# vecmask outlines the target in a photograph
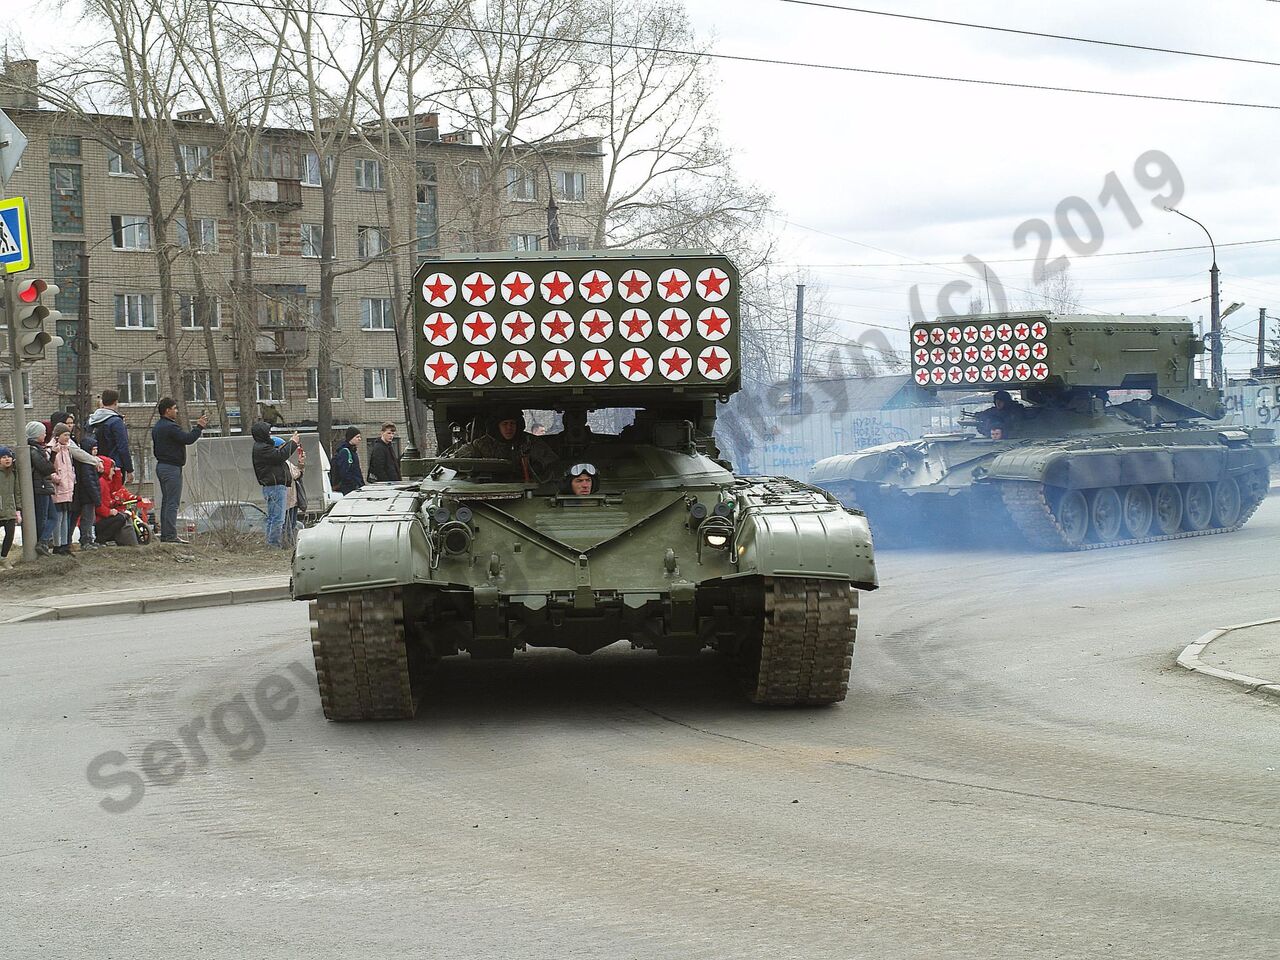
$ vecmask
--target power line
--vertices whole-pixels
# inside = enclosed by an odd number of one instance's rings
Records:
[[[824,9],[974,29],[1128,49],[1171,54],[1255,65],[1280,66],[1280,62],[1216,54],[1073,36],[991,25],[840,5],[812,0],[779,0],[781,2]]]
[[[734,62],[889,77],[918,79],[974,85],[1153,101],[1280,111],[1280,104],[1271,104],[1216,100],[1046,85],[886,70],[846,65],[789,60],[737,54],[715,53],[704,50],[673,48],[576,37],[556,37],[543,34],[467,25],[418,21],[392,17],[376,17],[381,24],[423,27],[443,31],[460,31],[472,34],[632,51],[652,55],[663,54],[704,58]],[[288,6],[232,0],[210,0],[222,6],[293,13],[299,12]],[[347,13],[313,10],[308,15],[366,22],[366,18]]]

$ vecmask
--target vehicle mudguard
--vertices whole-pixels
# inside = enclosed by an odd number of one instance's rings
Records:
[[[999,480],[1027,480],[1067,489],[1082,489],[1139,484],[1214,482],[1228,475],[1238,475],[1266,464],[1266,456],[1252,447],[1230,447],[1206,444],[1177,446],[1138,446],[1129,448],[1069,449],[1058,447],[1020,447],[995,457],[988,468],[987,478]]]
[[[827,503],[816,503],[803,505],[749,506],[739,521],[735,538],[735,548],[738,552],[738,575],[791,576],[848,580],[861,589],[875,589],[878,584],[871,536],[865,515]]]

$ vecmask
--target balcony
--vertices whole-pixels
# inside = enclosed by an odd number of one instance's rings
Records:
[[[300,325],[267,328],[259,331],[255,340],[255,351],[259,356],[270,357],[290,357],[305,356],[308,351],[308,328]]]
[[[296,179],[251,179],[249,183],[249,204],[257,209],[279,211],[300,209],[302,205],[301,181]]]

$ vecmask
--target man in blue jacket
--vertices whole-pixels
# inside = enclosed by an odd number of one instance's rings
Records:
[[[360,430],[353,426],[346,429],[344,442],[339,445],[335,452],[331,472],[331,479],[334,489],[345,496],[358,490],[365,484],[358,456],[358,447],[362,439]]]
[[[182,471],[186,461],[186,447],[195,443],[208,423],[207,415],[202,414],[191,431],[184,431],[177,422],[178,406],[173,397],[165,396],[157,403],[158,419],[152,430],[153,453],[156,460],[156,474],[160,488],[160,515],[161,527],[160,542],[183,543],[189,542],[178,536],[176,523],[182,490]]]
[[[124,472],[126,484],[134,482],[134,467],[129,446],[127,426],[118,411],[119,399],[119,391],[112,389],[104,389],[101,394],[101,407],[90,416],[87,425],[95,435],[98,441],[100,455],[109,457]]]

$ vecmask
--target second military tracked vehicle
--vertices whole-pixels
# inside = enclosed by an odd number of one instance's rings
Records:
[[[417,394],[432,410],[439,456],[403,464],[410,481],[370,486],[343,499],[322,522],[300,534],[293,569],[294,596],[311,602],[313,646],[323,710],[329,719],[402,718],[414,715],[426,666],[442,657],[508,658],[531,646],[561,647],[587,654],[622,640],[660,654],[694,654],[710,647],[726,656],[750,699],[762,704],[811,705],[839,702],[846,694],[857,619],[857,592],[877,587],[866,519],[823,491],[787,478],[734,476],[713,438],[716,407],[739,388],[738,276],[730,261],[713,255],[653,252],[453,258],[425,263],[416,277]],[[518,433],[519,410],[557,410],[565,429],[541,438]],[[609,407],[633,412],[632,422],[615,435],[593,432],[587,415]],[[585,476],[588,465],[596,478],[589,493],[575,495],[564,474]]]
[[[1230,532],[1243,526],[1265,497],[1278,452],[1273,430],[1215,426],[1224,414],[1219,395],[1194,376],[1194,360],[1205,348],[1188,321],[1152,316],[1072,316],[1032,312],[947,318],[912,326],[913,378],[923,390],[1002,391],[994,406],[972,417],[964,431],[875,447],[817,462],[808,479],[865,510],[878,539],[886,542],[957,532],[966,537],[985,531],[1016,531],[1034,547],[1076,550]],[[1020,389],[1021,402],[1007,394]]]

